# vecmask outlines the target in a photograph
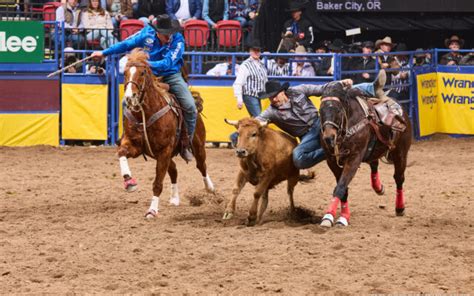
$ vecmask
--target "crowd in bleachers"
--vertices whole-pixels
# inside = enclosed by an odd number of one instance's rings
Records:
[[[74,49],[104,49],[117,42],[126,38],[149,23],[154,21],[159,14],[167,14],[172,18],[178,20],[183,28],[188,50],[209,51],[245,51],[252,41],[251,32],[262,0],[63,0],[59,1],[37,0],[6,0],[0,9],[13,10],[18,14],[20,10],[26,14],[38,13],[43,20],[55,20],[64,22],[66,41],[66,47]],[[334,76],[335,61],[331,56],[305,57],[305,53],[360,53],[364,54],[377,53],[383,54],[375,58],[366,56],[342,58],[342,71],[356,70],[361,73],[343,74],[343,78],[351,78],[357,83],[372,81],[378,68],[407,68],[411,63],[408,55],[392,55],[391,52],[414,50],[403,43],[396,43],[388,36],[379,40],[361,42],[347,45],[341,39],[327,40],[318,40],[310,21],[305,18],[304,4],[297,1],[289,1],[288,18],[281,31],[282,41],[276,53],[294,53],[294,57],[278,57],[263,60],[270,76]],[[440,65],[474,65],[474,53],[463,54],[458,51],[464,47],[464,40],[455,35],[445,39],[444,48],[451,50],[437,59]],[[238,70],[226,57],[209,62],[203,73],[219,76],[236,74]],[[431,63],[434,57],[418,48],[411,64],[418,66]],[[407,71],[391,71],[397,75],[395,81],[403,81],[407,79]],[[440,44],[438,48],[444,47]]]

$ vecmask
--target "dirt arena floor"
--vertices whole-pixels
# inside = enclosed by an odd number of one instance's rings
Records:
[[[127,193],[123,190],[119,167],[113,147],[60,147],[0,148],[1,177],[0,186],[0,294],[70,294],[74,293],[119,294],[277,294],[291,295],[409,294],[418,293],[441,294],[474,294],[474,139],[456,139],[438,137],[433,140],[415,143],[412,147],[406,178],[406,216],[396,218],[394,210],[395,185],[392,178],[393,168],[381,163],[381,176],[386,188],[386,195],[380,198],[370,189],[368,165],[362,165],[350,189],[352,218],[350,227],[323,230],[317,224],[328,204],[335,182],[325,162],[316,167],[316,181],[296,186],[295,201],[299,207],[313,211],[311,219],[296,221],[287,218],[287,201],[285,185],[280,185],[271,192],[264,225],[253,227],[243,226],[252,197],[252,187],[247,185],[238,201],[236,217],[230,222],[224,224],[221,218],[237,172],[237,161],[231,149],[208,149],[209,174],[218,188],[215,196],[205,193],[199,172],[179,159],[178,164],[182,206],[176,207],[168,206],[169,178],[165,183],[165,189],[160,202],[160,213],[157,219],[146,221],[143,215],[149,205],[155,163],[141,158],[130,161],[132,172],[138,179],[140,187],[135,193]],[[383,198],[388,205],[384,210],[377,207]]]

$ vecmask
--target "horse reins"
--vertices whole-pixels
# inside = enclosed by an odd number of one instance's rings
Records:
[[[145,93],[144,90],[146,83],[146,76],[144,76],[144,80],[141,88],[136,81],[130,80],[124,85],[125,90],[128,84],[132,84],[136,86],[139,90],[139,98],[138,103],[139,111],[134,108],[135,106],[131,108],[127,102],[127,108],[131,110],[136,112],[141,111],[142,117],[142,125],[143,125],[145,141],[152,157],[155,157],[150,145],[147,133],[147,128],[146,130],[147,125],[146,116],[143,108],[143,104],[144,100],[143,99]]]

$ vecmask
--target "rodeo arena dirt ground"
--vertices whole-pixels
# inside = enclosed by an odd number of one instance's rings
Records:
[[[312,294],[333,295],[366,294],[474,294],[474,139],[453,139],[442,135],[429,140],[414,143],[410,152],[405,184],[406,212],[405,217],[396,217],[394,209],[395,187],[392,167],[381,162],[380,173],[386,188],[385,196],[381,197],[372,192],[369,180],[370,168],[364,163],[351,184],[349,200],[352,208],[351,226],[324,230],[318,225],[331,196],[336,181],[324,162],[315,167],[316,177],[312,182],[296,185],[295,200],[300,217],[290,219],[287,214],[288,204],[285,182],[270,192],[269,206],[262,226],[246,227],[245,223],[254,187],[247,184],[237,202],[237,212],[233,220],[225,223],[221,219],[238,170],[238,161],[231,149],[207,149],[209,173],[217,189],[216,195],[205,193],[201,176],[193,163],[186,165],[181,159],[177,159],[182,204],[178,207],[168,205],[170,182],[166,177],[158,217],[150,221],[144,219],[144,214],[149,205],[155,166],[153,161],[146,162],[141,158],[130,161],[130,167],[139,184],[139,189],[131,194],[123,190],[118,161],[113,147],[42,147],[14,148],[0,147],[0,161],[2,168],[0,191],[0,294],[71,294],[75,293],[122,294],[269,294],[302,295]]]

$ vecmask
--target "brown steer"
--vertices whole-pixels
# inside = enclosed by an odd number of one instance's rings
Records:
[[[240,159],[240,170],[237,177],[235,186],[232,191],[232,200],[228,203],[223,219],[231,219],[235,210],[236,199],[247,181],[255,186],[254,199],[250,208],[247,225],[251,226],[262,223],[262,216],[266,209],[268,202],[268,191],[276,185],[285,180],[288,180],[287,191],[290,203],[290,213],[294,213],[293,190],[299,179],[299,171],[294,165],[292,159],[292,152],[297,144],[296,140],[287,134],[267,128],[266,124],[251,118],[245,118],[238,121],[232,121],[225,119],[226,123],[235,126],[238,130],[239,137],[235,152]],[[260,197],[262,198],[257,216],[257,207]]]

